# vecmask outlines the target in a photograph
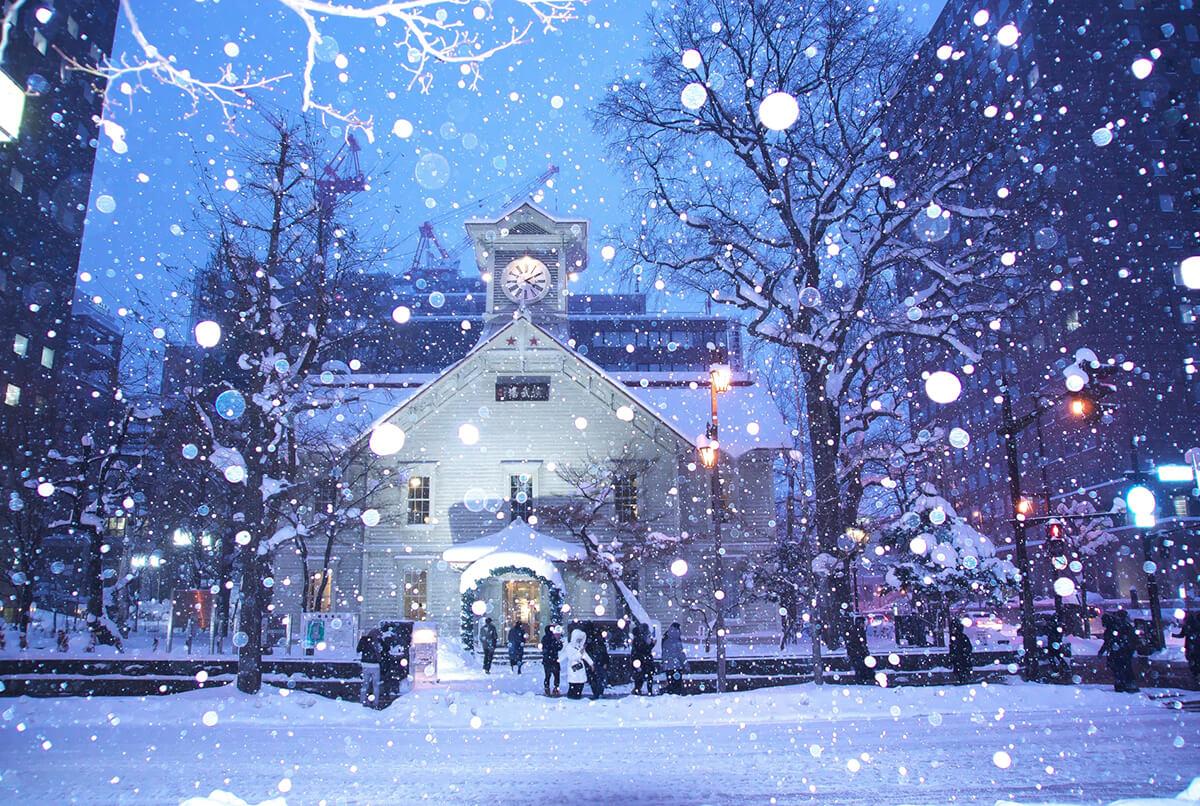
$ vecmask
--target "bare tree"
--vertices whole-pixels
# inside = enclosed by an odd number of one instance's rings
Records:
[[[570,489],[570,493],[562,498],[552,497],[538,501],[537,517],[550,525],[560,527],[579,541],[592,564],[604,573],[613,589],[617,591],[635,622],[646,620],[645,612],[637,598],[637,593],[626,581],[626,571],[677,543],[652,528],[656,520],[635,499],[633,503],[617,501],[618,489],[621,484],[638,484],[652,466],[651,460],[626,455],[627,451],[618,451],[616,456],[602,459],[591,457],[581,463],[557,465],[555,473]]]
[[[55,450],[49,455],[60,470],[58,481],[41,492],[64,497],[69,503],[69,518],[48,525],[51,530],[64,530],[69,534],[82,536],[86,542],[87,623],[95,642],[113,645],[121,651],[120,632],[106,608],[105,561],[107,555],[115,548],[107,531],[107,518],[115,513],[123,513],[134,508],[133,496],[139,486],[143,450],[131,444],[131,428],[135,422],[151,420],[159,415],[158,410],[126,403],[117,428],[98,446],[92,432],[83,436],[76,452],[65,454]]]
[[[371,504],[382,491],[395,487],[402,475],[401,470],[386,466],[372,451],[350,452],[324,429],[305,433],[296,455],[297,465],[288,472],[293,482],[286,495],[272,500],[273,518],[285,531],[278,542],[280,547],[291,541],[301,562],[302,572],[302,601],[304,609],[317,609],[329,588],[336,548],[352,536],[358,535],[360,527],[379,514],[371,509]],[[314,576],[318,581],[313,589]]]
[[[632,259],[743,313],[751,335],[789,350],[802,376],[805,436],[814,488],[814,525],[818,549],[829,553],[856,518],[863,487],[858,459],[846,464],[848,432],[870,433],[874,421],[897,416],[894,380],[877,372],[917,345],[931,354],[928,361],[979,360],[1001,315],[1017,302],[1019,201],[1033,180],[1017,176],[1005,201],[972,186],[995,147],[981,136],[977,149],[946,150],[942,128],[953,123],[943,117],[910,124],[899,104],[908,82],[915,45],[893,14],[861,0],[821,0],[800,6],[786,0],[683,0],[651,18],[653,50],[636,74],[618,77],[596,113],[614,155],[631,174],[638,218],[624,246]],[[836,641],[846,625],[847,580],[836,575],[820,589],[827,639]]]
[[[319,98],[314,75],[322,48],[330,41],[321,31],[330,20],[347,21],[374,28],[392,25],[399,28],[391,43],[401,53],[400,68],[409,75],[409,88],[428,93],[433,83],[433,64],[458,65],[462,86],[474,89],[479,83],[481,65],[499,53],[528,41],[536,25],[546,34],[574,18],[578,6],[587,0],[514,0],[523,16],[508,17],[508,32],[491,39],[476,29],[493,17],[491,2],[466,4],[460,0],[358,0],[354,2],[333,2],[329,0],[276,0],[279,7],[294,17],[302,34],[295,49],[305,55],[297,70],[302,82],[301,113],[314,113],[362,130],[373,140],[373,120],[354,108],[342,108]],[[250,93],[269,89],[294,75],[290,73],[268,75],[251,67],[239,73],[230,61],[215,74],[206,78],[189,68],[178,56],[163,51],[143,29],[135,13],[133,0],[121,0],[121,10],[139,52],[114,55],[95,67],[67,59],[74,69],[103,77],[129,99],[155,82],[176,88],[191,100],[195,109],[203,102],[218,105],[228,125],[232,123],[238,111],[251,107]],[[113,120],[104,121],[105,132],[118,141],[124,132]]]
[[[324,205],[319,197],[318,168],[324,162],[313,127],[269,120],[262,136],[251,138],[240,157],[247,174],[236,195],[208,193],[204,202],[214,243],[214,257],[196,309],[210,335],[220,334],[220,345],[210,349],[203,387],[205,442],[212,446],[207,459],[239,493],[233,518],[241,560],[239,627],[234,642],[239,648],[238,689],[252,693],[261,686],[262,621],[270,594],[268,573],[271,551],[294,535],[294,529],[282,519],[290,489],[298,483],[296,415],[312,406],[319,395],[322,360],[334,340],[331,322],[339,314],[338,297],[378,256],[378,250],[359,242],[348,228],[331,226],[332,218],[344,213],[346,198]]]

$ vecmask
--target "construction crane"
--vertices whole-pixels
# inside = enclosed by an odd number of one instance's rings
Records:
[[[353,134],[348,134],[346,140],[322,170],[320,176],[315,180],[318,211],[318,229],[317,240],[319,253],[323,256],[327,248],[328,233],[337,199],[342,196],[362,191],[367,188],[367,179],[361,168],[359,157],[361,148]]]
[[[448,249],[440,241],[436,233],[436,225],[463,216],[465,210],[461,208],[424,222],[418,227],[418,242],[409,271],[411,277],[421,276],[435,280],[446,274],[457,275],[459,260],[463,252],[472,245],[470,237],[465,235]],[[534,179],[520,186],[497,206],[506,208],[530,195],[535,190],[559,173],[559,167],[551,163],[544,172]],[[473,201],[469,206],[474,212],[487,212],[487,207],[492,204],[497,192]]]

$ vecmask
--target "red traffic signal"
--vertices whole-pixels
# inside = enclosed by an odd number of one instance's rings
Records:
[[[1046,537],[1046,551],[1049,556],[1054,557],[1065,557],[1069,551],[1066,543],[1064,529],[1062,523],[1057,521],[1052,521],[1047,524]]]

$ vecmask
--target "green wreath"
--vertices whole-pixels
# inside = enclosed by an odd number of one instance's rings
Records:
[[[549,591],[551,610],[551,623],[561,625],[563,616],[562,609],[564,594],[557,584],[528,568],[519,566],[504,566],[492,570],[487,577],[479,580],[462,594],[460,620],[462,643],[464,649],[474,652],[475,631],[474,626],[474,615],[471,608],[475,600],[479,584],[486,579],[507,574],[519,574],[533,577],[543,583]]]

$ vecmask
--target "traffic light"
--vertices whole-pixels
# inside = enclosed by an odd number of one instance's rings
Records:
[[[1053,558],[1066,558],[1068,551],[1064,531],[1062,523],[1055,521],[1051,521],[1047,524],[1046,539],[1046,551],[1049,556]]]
[[[1132,486],[1126,491],[1125,498],[1126,506],[1132,517],[1133,525],[1137,527],[1148,528],[1155,526],[1157,503],[1154,493],[1148,486],[1139,483]]]

